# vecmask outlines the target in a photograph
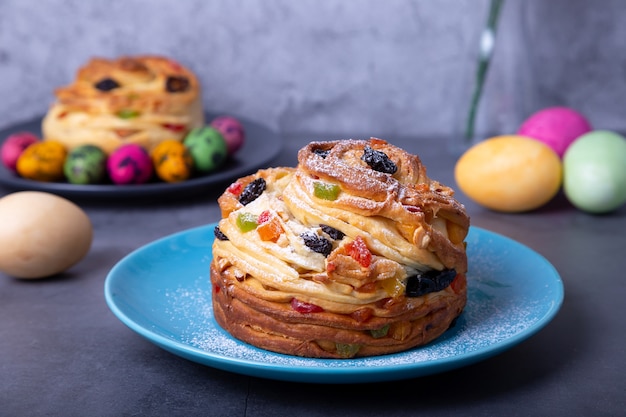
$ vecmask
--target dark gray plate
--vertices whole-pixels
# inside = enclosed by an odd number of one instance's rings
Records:
[[[195,177],[181,183],[170,183],[154,181],[149,183],[137,185],[117,185],[113,184],[81,185],[64,182],[41,182],[22,178],[14,174],[8,169],[0,164],[0,183],[7,188],[18,191],[25,190],[44,191],[70,198],[75,197],[84,198],[131,199],[160,196],[170,196],[174,194],[196,194],[207,191],[212,186],[226,182],[254,172],[258,169],[262,168],[278,155],[282,148],[282,139],[278,133],[263,125],[235,116],[244,126],[246,133],[246,140],[243,147],[218,170],[204,176]],[[41,136],[41,117],[30,121],[20,123],[0,130],[0,143],[4,141],[10,134],[21,131],[29,131]],[[211,121],[219,114],[206,114],[206,120]]]

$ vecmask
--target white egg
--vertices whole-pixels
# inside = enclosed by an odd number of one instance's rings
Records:
[[[24,191],[10,194],[0,199],[0,221],[2,225],[0,229],[0,271],[18,278],[44,278],[63,272],[81,260],[88,252],[92,244],[93,232],[91,221],[83,210],[69,200],[49,193],[32,191]]]

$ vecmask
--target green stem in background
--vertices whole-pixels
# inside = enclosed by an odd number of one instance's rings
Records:
[[[470,143],[474,135],[476,118],[476,115],[487,73],[490,63],[495,43],[496,31],[501,8],[504,0],[491,0],[490,3],[489,13],[486,26],[482,32],[479,58],[476,73],[474,89],[471,99],[467,121],[465,131],[465,139],[467,143]]]

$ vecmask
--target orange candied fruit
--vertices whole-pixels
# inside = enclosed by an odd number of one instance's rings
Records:
[[[271,241],[275,243],[279,238],[284,231],[280,223],[276,217],[272,215],[269,211],[264,211],[259,215],[258,222],[261,224],[257,227],[257,231],[261,240],[266,241]]]

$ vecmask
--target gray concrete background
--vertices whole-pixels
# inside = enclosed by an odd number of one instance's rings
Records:
[[[376,135],[391,139],[395,134],[438,139],[455,134],[466,108],[478,47],[478,36],[486,20],[488,0],[352,0],[118,0],[96,1],[62,0],[0,0],[0,128],[44,114],[50,104],[54,88],[70,82],[77,68],[94,55],[112,57],[127,54],[154,53],[169,55],[192,68],[200,77],[204,90],[204,102],[207,110],[238,115],[264,123],[277,130],[309,134],[315,139]],[[484,134],[512,133],[528,114],[545,106],[562,105],[574,107],[586,114],[596,129],[626,130],[626,44],[626,2],[618,0],[510,0],[505,3],[500,22],[497,44],[480,114],[479,127]]]

